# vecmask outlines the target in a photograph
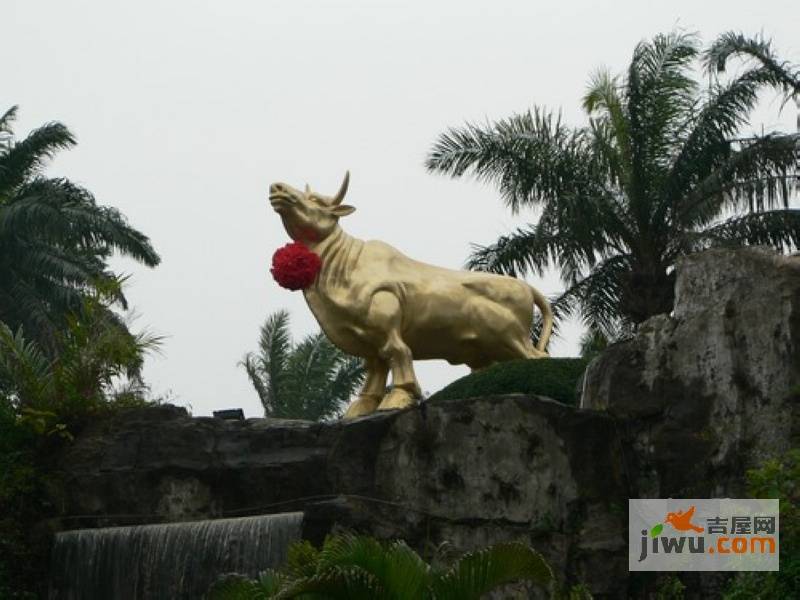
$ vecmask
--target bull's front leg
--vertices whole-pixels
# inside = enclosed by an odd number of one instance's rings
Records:
[[[370,328],[374,332],[376,345],[379,349],[379,356],[388,364],[392,374],[392,390],[386,395],[378,406],[378,410],[388,410],[405,408],[414,405],[422,394],[413,369],[413,357],[410,349],[401,337],[402,308],[398,298],[389,291],[380,291],[373,296],[367,318]]]
[[[362,389],[357,399],[350,404],[344,416],[346,420],[373,413],[377,408],[383,398],[388,374],[388,364],[383,360],[377,357],[365,359],[366,378]]]

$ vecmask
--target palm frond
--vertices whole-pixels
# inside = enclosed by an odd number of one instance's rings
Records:
[[[612,340],[622,326],[620,305],[623,297],[624,277],[631,269],[631,257],[627,255],[618,255],[605,260],[594,267],[589,274],[573,283],[559,296],[552,303],[554,313],[567,317],[580,313],[584,324],[601,332]]]
[[[52,392],[53,382],[51,370],[52,362],[33,341],[26,339],[21,328],[15,334],[7,324],[0,321],[0,383],[0,388],[10,390],[21,406],[37,406]]]
[[[631,150],[630,127],[621,93],[622,87],[617,78],[604,69],[596,72],[591,78],[583,103],[584,108],[590,116],[600,112],[604,113],[604,118],[592,120],[591,125],[595,144],[606,159],[612,180],[621,182],[624,187],[630,191],[631,175],[629,168],[631,164]]]
[[[288,311],[281,310],[269,316],[262,327],[258,352],[246,354],[240,362],[260,399],[267,416],[315,420],[335,417],[341,412],[344,402],[348,400],[363,380],[364,372],[362,361],[344,353],[332,344],[322,332],[307,336],[297,344],[291,342]]]
[[[653,227],[659,224],[652,219],[653,210],[652,198],[659,197],[660,190],[668,176],[670,160],[676,139],[683,126],[684,116],[694,102],[696,84],[690,76],[690,62],[698,53],[696,37],[692,34],[674,33],[655,36],[652,41],[644,41],[636,46],[628,71],[626,86],[628,116],[631,133],[631,181],[626,193],[632,217],[642,235],[648,235]]]
[[[0,133],[12,133],[11,125],[16,119],[17,114],[18,110],[18,106],[14,105],[5,112],[0,118]]]
[[[386,544],[372,538],[345,533],[327,538],[319,554],[318,573],[323,573],[331,569],[350,567],[354,567],[369,575],[380,588],[391,592],[393,598],[423,598],[429,583],[429,567],[417,554],[402,541]]]
[[[11,144],[0,156],[0,194],[7,195],[24,183],[40,169],[59,150],[70,148],[77,142],[71,132],[63,124],[55,122],[47,124],[33,131],[24,140]]]
[[[501,237],[494,243],[488,246],[472,245],[472,252],[465,266],[467,269],[492,272],[509,275],[516,277],[522,276],[529,272],[533,272],[542,275],[555,248],[556,240],[539,234],[534,227],[518,228],[514,233]]]
[[[284,402],[287,408],[292,405],[290,412],[305,418],[319,419],[321,415],[317,414],[316,408],[323,402],[327,394],[327,387],[333,368],[333,358],[325,343],[327,340],[322,332],[307,336],[294,346],[291,354],[288,359],[286,369],[286,382],[287,392]]]
[[[270,414],[271,409],[266,408],[271,406],[268,384],[265,381],[265,376],[260,367],[260,362],[257,356],[253,352],[248,352],[238,364],[244,368],[247,375],[257,394],[266,414]]]
[[[699,112],[690,114],[685,127],[689,131],[680,151],[675,158],[663,190],[664,196],[673,204],[677,204],[691,190],[692,186],[710,177],[718,166],[727,162],[733,149],[732,141],[747,122],[758,101],[760,91],[768,87],[783,94],[787,99],[800,91],[800,77],[796,68],[788,63],[778,61],[774,56],[769,42],[733,33],[727,33],[720,36],[704,54],[704,61],[710,73],[724,70],[729,58],[734,55],[742,55],[752,58],[754,64],[743,73],[727,83],[714,82],[710,88],[708,97]]]
[[[451,568],[440,576],[434,583],[435,597],[439,600],[478,600],[489,592],[502,585],[518,581],[524,580],[543,586],[549,585],[553,578],[552,570],[541,555],[525,544],[517,542],[495,544],[486,549],[465,555]]]
[[[771,246],[779,252],[792,251],[800,248],[800,209],[781,209],[730,218],[723,222],[695,235],[695,240],[705,246],[729,246],[758,245]]]
[[[299,598],[323,598],[327,600],[392,600],[393,596],[388,593],[372,575],[359,568],[350,566],[342,567],[337,566],[327,569],[315,576],[298,580],[286,586],[274,596],[275,600],[279,600]]]
[[[63,329],[67,315],[79,311],[84,298],[84,291],[64,284],[60,282],[38,277],[32,278],[22,277],[15,273],[6,272],[2,274],[2,285],[0,285],[0,319],[17,327],[21,327],[27,332],[32,332],[31,337],[36,339],[39,344],[50,352],[55,350],[55,339],[58,332]]]
[[[47,240],[57,240],[61,243],[94,250],[107,255],[113,250],[152,267],[159,264],[160,259],[145,235],[131,227],[119,211],[109,207],[98,206],[91,192],[62,178],[39,178],[27,182],[18,189],[14,198],[0,213],[0,233],[14,231],[17,235],[38,236]]]
[[[800,178],[800,161],[797,156],[800,151],[800,134],[768,134],[751,138],[739,148],[730,147],[725,160],[695,186],[682,200],[673,217],[679,227],[687,228],[706,225],[726,207],[737,209],[745,208],[752,212],[774,207],[779,204],[787,206]]]
[[[470,172],[480,181],[496,184],[506,204],[515,212],[525,205],[551,201],[585,183],[581,178],[588,173],[585,167],[592,155],[587,151],[591,141],[584,130],[574,131],[562,124],[560,116],[536,109],[481,127],[467,123],[462,129],[451,128],[436,141],[426,161],[427,170],[458,177]]]
[[[208,591],[205,597],[208,600],[266,600],[269,596],[262,593],[259,583],[242,575],[236,574],[226,574],[215,581]]]
[[[362,359],[348,356],[342,356],[337,362],[337,366],[328,387],[328,393],[331,398],[339,401],[342,405],[348,401],[359,388],[363,382],[365,377],[364,363]],[[334,416],[337,411],[328,415],[323,415],[326,417]]]
[[[320,551],[308,540],[300,540],[290,545],[288,549],[285,571],[288,577],[295,579],[310,577],[316,574]]]
[[[605,185],[610,189],[617,187],[630,191],[631,176],[629,155],[630,155],[629,141],[621,141],[615,126],[607,116],[590,117],[589,126],[592,150],[597,160],[598,171],[607,173]],[[628,148],[621,148],[624,143],[628,143]]]
[[[280,411],[279,407],[285,381],[285,372],[291,346],[289,327],[289,313],[284,310],[279,310],[268,317],[260,331],[258,365],[258,369],[252,368],[248,371],[248,376],[257,377],[260,383],[256,388],[267,416]]]
[[[759,68],[771,75],[764,79],[769,81],[771,85],[781,91],[788,97],[800,94],[800,74],[796,66],[786,61],[779,60],[774,53],[771,40],[766,39],[762,36],[749,37],[740,32],[729,31],[720,35],[706,51],[702,57],[707,70],[711,74],[725,72],[729,60],[733,57],[748,59],[757,64]]]

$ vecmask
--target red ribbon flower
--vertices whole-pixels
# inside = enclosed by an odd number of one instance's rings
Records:
[[[302,243],[295,241],[280,248],[273,254],[271,271],[274,279],[280,286],[292,290],[304,289],[312,284],[321,268],[321,258]]]

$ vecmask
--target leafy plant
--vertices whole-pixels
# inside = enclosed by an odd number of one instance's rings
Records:
[[[289,328],[289,316],[287,311],[278,311],[268,317],[261,329],[258,353],[247,353],[241,363],[260,398],[266,415],[273,417],[318,420],[337,416],[363,380],[364,372],[362,360],[348,355],[334,346],[322,332],[307,336],[297,344],[292,343]]]
[[[539,108],[482,126],[471,124],[447,130],[435,143],[425,163],[429,171],[460,177],[471,172],[478,180],[496,185],[504,202],[514,213],[531,206],[541,211],[538,222],[502,237],[489,246],[477,246],[468,261],[469,268],[521,276],[557,265],[567,288],[553,304],[557,316],[579,312],[588,324],[612,340],[624,336],[631,327],[656,314],[671,312],[674,300],[674,266],[681,256],[712,246],[759,244],[782,250],[799,247],[800,239],[800,210],[789,208],[789,200],[800,174],[797,156],[800,134],[774,132],[741,137],[762,90],[775,89],[785,101],[800,94],[798,68],[777,58],[770,41],[727,32],[702,51],[695,35],[672,32],[637,44],[624,77],[600,70],[591,77],[583,102],[589,123],[579,127],[567,127],[559,115]],[[720,77],[734,57],[747,61],[741,73],[726,80]],[[701,60],[707,76],[698,81],[692,69]]]
[[[147,389],[140,375],[145,354],[158,348],[161,339],[148,333],[131,333],[121,320],[110,310],[113,293],[97,291],[83,299],[79,315],[69,315],[66,319],[66,329],[58,333],[55,339],[57,354],[53,359],[35,342],[27,339],[21,327],[14,333],[7,324],[0,322],[0,389],[15,408],[21,423],[27,423],[39,434],[58,432],[64,428],[53,419],[67,419],[101,407],[121,394],[142,396]]]
[[[516,393],[543,395],[569,405],[575,405],[577,386],[587,364],[586,359],[572,358],[551,358],[546,360],[534,359],[509,361],[496,364],[488,368],[474,372],[453,382],[431,396],[429,401],[434,402],[439,400],[458,399]]]
[[[553,578],[551,569],[542,557],[530,547],[521,543],[501,543],[464,556],[451,565],[444,567],[432,567],[403,542],[384,543],[368,537],[346,534],[327,537],[321,550],[317,550],[307,542],[301,542],[290,549],[287,565],[282,571],[267,571],[257,580],[228,575],[212,586],[208,596],[209,600],[242,600],[276,598],[316,598],[421,600],[430,599],[475,600],[503,585],[519,581],[526,581],[543,586],[549,585]]]

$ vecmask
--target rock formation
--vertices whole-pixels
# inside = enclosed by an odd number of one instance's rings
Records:
[[[87,429],[60,461],[64,486],[58,501],[63,517],[53,526],[64,529],[304,510],[304,536],[316,541],[334,527],[352,528],[386,538],[400,537],[428,555],[444,541],[455,551],[471,550],[499,540],[524,539],[542,551],[565,580],[586,582],[596,597],[626,597],[634,584],[627,571],[627,499],[633,497],[696,497],[743,494],[744,470],[795,445],[800,355],[800,259],[780,257],[760,249],[710,251],[687,258],[678,267],[675,313],[649,319],[634,339],[613,346],[588,367],[579,410],[539,396],[507,396],[431,402],[404,411],[378,414],[343,423],[315,423],[261,419],[239,422],[190,417],[183,409],[165,406],[120,413]]]
[[[743,473],[768,457],[779,455],[797,443],[797,412],[800,389],[800,257],[783,257],[762,248],[746,248],[735,251],[711,250],[685,258],[677,268],[676,303],[673,314],[656,316],[642,325],[635,339],[613,346],[587,368],[581,406],[586,409],[603,410],[625,422],[637,468],[637,491],[644,497],[736,497],[743,492]]]

